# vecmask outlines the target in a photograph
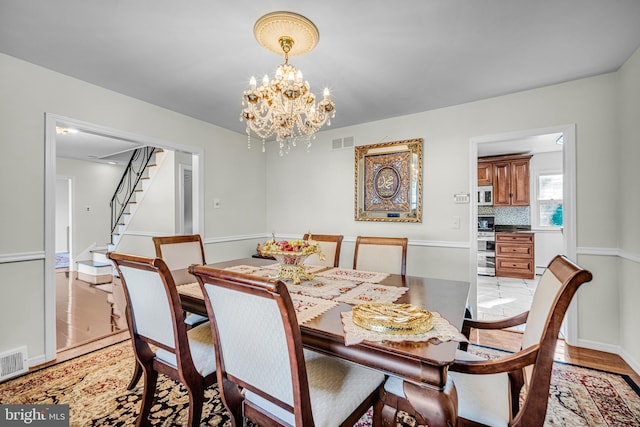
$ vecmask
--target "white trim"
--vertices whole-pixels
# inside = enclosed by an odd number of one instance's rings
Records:
[[[600,351],[619,355],[622,351],[621,347],[618,345],[604,343],[585,339],[579,339],[576,346],[580,347]]]
[[[45,210],[44,226],[45,248],[44,312],[45,332],[44,342],[45,352],[45,362],[56,358],[56,304],[55,271],[55,190],[56,168],[56,125],[60,123],[95,133],[138,143],[142,145],[163,148],[168,150],[192,153],[192,160],[194,188],[194,233],[204,234],[204,195],[203,191],[204,169],[204,149],[162,140],[149,136],[136,134],[50,113],[45,113]]]
[[[212,244],[239,241],[258,239],[266,239],[271,237],[271,235],[267,233],[260,233],[262,234],[241,235],[231,236],[226,236],[213,238],[209,238],[203,239],[203,244]],[[290,238],[288,237],[279,236],[288,239]],[[301,238],[299,236],[291,238]]]
[[[619,353],[618,353],[622,358],[636,373],[640,373],[640,362],[636,360],[626,351],[622,348],[621,348]]]
[[[619,251],[618,255],[622,258],[633,262],[640,263],[640,254],[627,251],[623,249],[619,249]]]
[[[44,277],[44,362],[54,360],[56,356],[56,295],[55,270],[55,213],[56,191],[56,126],[58,121],[55,116],[45,113],[45,197],[44,204],[45,208],[44,223],[44,244],[45,254]]]
[[[471,245],[470,242],[450,241],[440,241],[418,240],[410,240],[408,242],[408,246],[423,247],[437,247],[446,248],[469,249]],[[276,237],[280,239],[300,239],[302,236],[298,234],[291,234],[275,233]],[[357,238],[356,236],[343,236],[343,243],[355,243]],[[266,238],[271,237],[270,233],[265,235]]]
[[[185,172],[187,171],[191,172],[191,180],[193,184],[193,169],[190,165],[179,163],[178,168],[178,201],[177,224],[177,229],[180,234],[186,234],[185,227],[184,207],[185,201]],[[192,232],[193,230],[193,214],[191,219],[192,223]],[[192,200],[193,198],[193,185],[191,186],[192,193]],[[193,208],[193,201],[192,203],[192,210]]]
[[[562,133],[564,141],[563,146],[563,168],[564,180],[563,203],[563,239],[564,243],[563,250],[564,254],[571,259],[575,260],[576,252],[576,179],[576,124],[566,124],[557,126],[474,137],[470,138],[469,157],[469,182],[470,194],[474,195],[477,191],[477,166],[478,144],[521,139],[532,136],[554,133]],[[477,246],[471,243],[469,258],[470,269],[469,274],[471,287],[469,297],[469,302],[475,312],[477,312],[477,270],[476,266],[477,252]],[[569,344],[575,343],[578,338],[578,329],[577,307],[578,295],[568,308],[566,319],[566,339]],[[475,242],[477,233],[477,201],[473,196],[470,206],[470,242]]]
[[[0,264],[18,262],[31,261],[42,260],[46,258],[45,251],[38,251],[36,252],[10,253],[6,254],[0,254]]]
[[[620,249],[616,248],[589,247],[579,247],[576,254],[583,255],[606,256],[620,256]]]

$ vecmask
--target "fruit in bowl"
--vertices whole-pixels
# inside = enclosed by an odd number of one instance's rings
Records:
[[[318,243],[312,240],[283,240],[277,241],[273,238],[258,246],[258,250],[262,256],[272,256],[280,263],[278,277],[293,279],[294,284],[300,284],[302,279],[309,280],[313,278],[311,274],[306,272],[302,264],[307,257],[313,254],[317,254],[323,260],[324,256]]]
[[[311,240],[284,240],[276,241],[275,239],[271,239],[259,246],[258,251],[264,256],[274,256],[277,260],[279,255],[287,259],[282,263],[291,264],[298,264],[298,262],[294,262],[297,258],[301,258],[303,260],[310,255],[316,253],[322,258],[324,257],[318,243]]]

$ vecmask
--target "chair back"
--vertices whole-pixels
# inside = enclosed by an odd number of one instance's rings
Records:
[[[556,344],[562,323],[569,305],[578,288],[583,284],[592,280],[592,273],[580,267],[564,256],[558,254],[550,263],[541,278],[535,292],[522,340],[522,350],[538,345],[538,349],[535,362],[524,370],[524,379],[528,389],[527,396],[518,417],[524,420],[530,420],[541,413],[543,418],[539,422],[542,425],[546,411],[552,367]]]
[[[324,255],[325,259],[321,260],[317,254],[313,254],[306,259],[304,263],[311,265],[319,265],[331,267],[338,267],[339,264],[341,245],[343,239],[343,235],[312,235],[308,233],[304,235],[303,239],[306,240],[310,239],[318,243]]]
[[[204,247],[200,235],[194,235],[168,236],[156,236],[152,238],[155,248],[157,257],[163,259],[174,276],[175,285],[181,285],[187,283],[192,283],[196,281],[194,277],[187,273],[187,268],[192,264],[205,264]]]
[[[224,401],[231,401],[239,395],[237,387],[244,389],[244,393],[252,393],[264,400],[276,405],[282,412],[279,420],[295,418],[295,425],[313,425],[307,377],[300,332],[291,298],[284,283],[203,266],[192,266],[189,271],[198,278],[204,293],[216,350],[219,384],[233,383],[238,386],[233,390],[228,387],[219,387]],[[265,412],[252,403],[257,399],[253,397],[244,399],[244,411],[257,412],[271,419],[274,415]]]
[[[180,350],[181,344],[178,336],[186,337],[186,329],[183,322],[177,320],[182,318],[182,308],[172,276],[165,262],[158,258],[153,259],[139,256],[116,253],[107,253],[108,258],[113,261],[119,273],[127,303],[129,328],[134,341],[140,340],[160,347],[172,353],[176,353]],[[189,352],[188,345],[181,349]]]
[[[408,238],[381,237],[372,237],[358,236],[355,247],[353,268],[365,271],[382,272],[405,275],[406,273],[406,259]]]

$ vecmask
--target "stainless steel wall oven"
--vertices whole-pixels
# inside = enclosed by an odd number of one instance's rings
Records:
[[[478,232],[477,241],[478,249],[477,254],[478,261],[477,274],[491,276],[495,276],[495,235],[494,216],[484,215],[482,216],[478,216]]]

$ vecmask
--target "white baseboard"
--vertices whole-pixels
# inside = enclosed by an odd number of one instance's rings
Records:
[[[640,375],[640,365],[639,361],[635,360],[630,354],[623,349],[621,349],[620,356],[634,371],[636,374]]]
[[[589,340],[580,339],[578,342],[578,346],[594,350],[615,354],[619,356],[633,369],[636,374],[640,375],[640,363],[636,360],[627,352],[623,348],[618,345],[607,344],[599,342]]]
[[[620,355],[621,349],[620,345],[609,344],[590,340],[582,339],[578,339],[577,346],[589,349]]]

